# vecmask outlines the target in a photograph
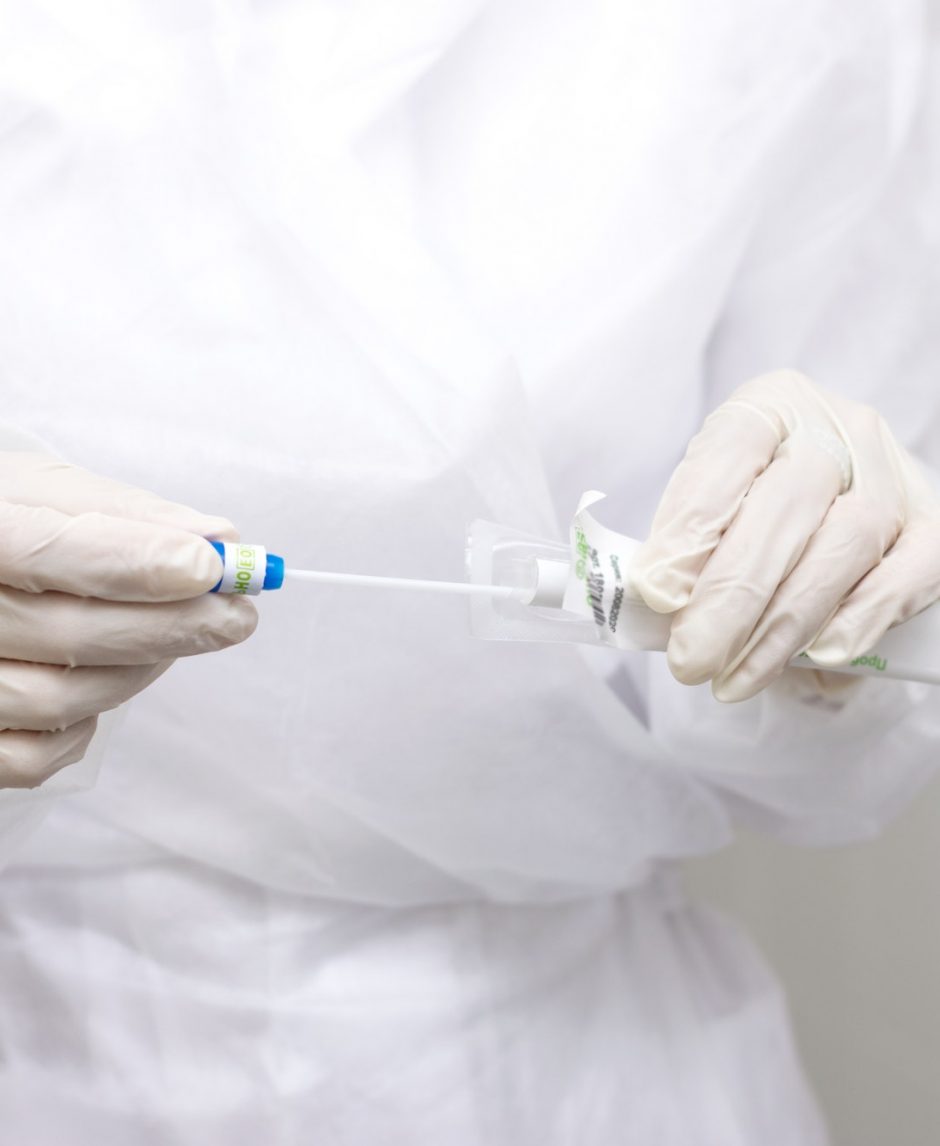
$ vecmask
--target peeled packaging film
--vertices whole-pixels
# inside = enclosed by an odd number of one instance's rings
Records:
[[[668,645],[671,615],[652,612],[632,589],[628,569],[640,543],[601,524],[591,511],[605,496],[593,490],[582,496],[571,523],[568,542],[546,539],[506,526],[478,519],[469,526],[467,557],[469,579],[472,584],[509,586],[519,591],[508,599],[479,595],[471,598],[471,633],[483,639],[573,643],[610,646],[626,651],[664,651]],[[831,666],[831,671],[940,685],[940,605],[935,605],[886,633],[872,650],[845,665]],[[797,667],[818,668],[804,653],[790,661]]]
[[[654,613],[632,592],[625,575],[638,543],[601,525],[589,510],[604,497],[595,491],[583,494],[571,524],[568,542],[552,540],[479,519],[469,526],[467,550],[468,576],[471,584],[508,586],[521,590],[517,598],[472,597],[470,605],[472,634],[488,640],[514,640],[607,645],[631,651],[666,649],[671,618]]]

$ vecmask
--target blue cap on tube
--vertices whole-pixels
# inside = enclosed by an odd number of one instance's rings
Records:
[[[267,554],[264,580],[262,586],[262,590],[273,590],[280,589],[283,585],[285,573],[285,563],[282,556],[271,554]]]

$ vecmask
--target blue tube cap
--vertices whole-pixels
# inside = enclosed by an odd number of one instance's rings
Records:
[[[285,573],[285,562],[283,557],[268,553],[266,557],[266,564],[264,581],[262,586],[263,590],[271,590],[280,589],[283,585]]]

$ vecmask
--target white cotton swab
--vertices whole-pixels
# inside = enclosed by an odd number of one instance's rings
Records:
[[[284,572],[285,580],[295,580],[321,584],[338,585],[404,590],[467,596],[487,596],[491,598],[525,600],[532,597],[532,591],[519,587],[388,577],[286,568]]]

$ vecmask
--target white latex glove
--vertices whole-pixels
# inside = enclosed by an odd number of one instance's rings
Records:
[[[873,409],[825,392],[798,372],[780,371],[749,381],[708,418],[670,481],[655,516],[650,537],[641,548],[630,571],[637,590],[654,611],[675,614],[668,651],[670,670],[685,684],[709,681],[718,700],[737,701],[753,696],[780,675],[792,657],[805,650],[821,668],[845,664],[874,646],[887,629],[908,619],[940,598],[940,500],[922,471]]]
[[[0,451],[0,787],[35,787],[63,766],[82,758],[95,729],[97,714],[120,705],[154,681],[178,657],[219,649],[243,640],[253,632],[257,619],[253,604],[241,597],[206,595],[222,574],[221,560],[203,538],[236,540],[232,524],[71,466],[44,454]]]

